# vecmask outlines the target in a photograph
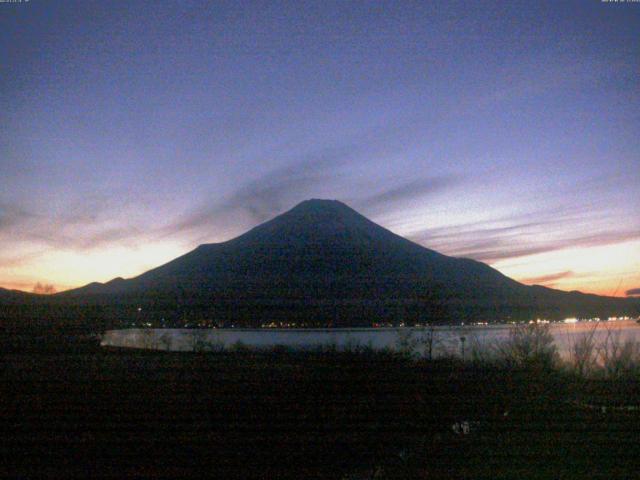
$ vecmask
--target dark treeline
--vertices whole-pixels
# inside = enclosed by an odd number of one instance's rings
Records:
[[[23,302],[0,306],[0,326],[6,332],[44,329],[65,332],[100,332],[107,329],[147,325],[158,327],[208,326],[213,327],[258,327],[271,323],[286,323],[309,327],[368,327],[376,325],[453,324],[483,321],[490,322],[525,321],[537,318],[559,320],[569,317],[587,318],[629,315],[636,316],[640,313],[637,302],[621,307],[617,304],[571,305],[540,307],[536,305],[512,305],[478,302],[473,305],[452,300],[445,302],[348,300],[320,301],[289,300],[237,301],[226,299],[215,300],[151,297],[114,298],[110,296],[92,296],[79,299],[39,297],[37,301]]]

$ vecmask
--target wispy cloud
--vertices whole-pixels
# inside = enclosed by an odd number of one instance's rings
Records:
[[[485,262],[494,262],[500,260],[550,252],[570,248],[584,248],[602,246],[640,239],[640,231],[634,230],[625,232],[615,231],[607,231],[592,235],[576,236],[547,241],[529,240],[525,238],[517,238],[512,241],[506,238],[497,237],[491,240],[487,240],[483,243],[460,245],[447,251],[448,255],[468,257]],[[446,247],[446,242],[441,242],[442,247]]]
[[[113,227],[99,227],[97,231],[93,228],[78,232],[64,233],[65,228],[62,225],[58,231],[48,230],[41,230],[29,232],[25,232],[24,238],[37,243],[45,245],[50,248],[55,249],[82,251],[91,250],[115,243],[121,243],[136,240],[141,240],[142,232],[138,229],[131,226]]]
[[[40,217],[40,215],[14,203],[0,202],[0,232],[20,225]]]
[[[473,251],[467,252],[467,255],[483,261],[493,261],[555,251],[570,248],[585,248],[609,245],[620,243],[627,241],[640,239],[640,231],[634,230],[630,231],[606,231],[592,235],[576,236],[557,240],[535,243],[522,247],[517,247],[513,248],[508,245],[503,245],[506,249],[492,248],[485,250]]]
[[[130,224],[127,219],[115,218],[114,212],[118,212],[120,207],[127,201],[116,196],[112,197],[94,195],[68,205],[62,213],[40,212],[16,203],[0,203],[0,241],[9,249],[13,246],[17,248],[18,244],[27,242],[37,244],[45,248],[56,249],[91,250],[114,242],[133,241],[140,238],[142,231],[139,227]],[[0,260],[0,265],[7,266],[22,263],[33,256],[25,255]]]
[[[40,251],[22,254],[5,256],[0,257],[0,268],[10,268],[19,267],[27,264],[32,262],[40,257],[44,253]]]
[[[199,204],[187,204],[187,211],[168,218],[163,226],[153,214],[149,222],[135,222],[121,213],[130,209],[139,212],[140,196],[129,191],[115,192],[96,192],[77,201],[48,205],[41,211],[37,211],[38,202],[28,200],[0,203],[0,242],[9,249],[21,243],[52,250],[90,251],[114,244],[134,246],[147,241],[160,241],[171,236],[189,241],[206,241],[239,233],[245,229],[265,221],[308,198],[325,196],[328,192],[338,199],[341,180],[340,169],[346,165],[352,167],[395,146],[398,126],[394,124],[369,127],[329,147],[303,149],[297,153],[292,145],[284,144],[271,151],[262,152],[255,159],[256,171],[260,165],[286,164],[257,176],[252,172],[248,172],[246,182],[237,184],[236,189],[225,195],[212,191],[209,200]],[[396,202],[413,194],[418,195],[440,188],[451,180],[447,178],[432,178],[389,189],[367,200],[371,203],[381,205],[386,202]],[[26,262],[26,258],[12,259],[2,263]],[[351,184],[350,191],[359,190]]]
[[[549,284],[561,279],[571,277],[575,275],[573,271],[566,271],[540,276],[521,279],[520,278],[520,282],[531,285],[542,285]]]
[[[323,181],[328,180],[350,155],[350,151],[343,149],[336,149],[322,152],[298,163],[294,163],[273,171],[243,186],[222,202],[222,208],[232,211],[240,209],[249,213],[255,222],[262,222],[281,212],[286,208],[292,207],[292,201],[304,199],[309,192],[316,191]]]
[[[640,296],[640,288],[635,288],[631,289],[626,291],[626,296]]]
[[[579,208],[532,212],[524,215],[516,215],[491,221],[484,221],[423,230],[409,236],[413,241],[446,254],[459,257],[467,257],[490,263],[502,260],[578,247],[596,247],[640,239],[640,228],[620,229],[603,222],[598,213]]]
[[[251,224],[261,223],[280,213],[324,188],[325,184],[335,178],[336,172],[355,152],[351,148],[326,150],[309,156],[305,159],[271,171],[239,187],[232,193],[222,198],[214,198],[211,202],[200,205],[176,221],[160,229],[161,236],[165,236],[198,229],[220,227],[227,220],[240,213],[247,215]]]
[[[363,207],[376,209],[381,207],[390,208],[396,208],[398,203],[418,200],[425,196],[440,192],[458,185],[462,181],[462,177],[451,175],[445,176],[437,176],[415,179],[378,192],[356,201],[357,205]]]

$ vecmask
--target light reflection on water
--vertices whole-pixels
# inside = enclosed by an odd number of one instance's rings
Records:
[[[634,320],[618,320],[614,321],[563,323],[552,323],[548,325],[558,351],[563,358],[568,358],[572,347],[580,338],[593,334],[594,345],[599,346],[608,338],[622,344],[628,341],[640,341],[640,325]],[[461,348],[460,337],[465,337],[468,351],[472,348],[486,348],[508,339],[510,330],[514,325],[498,325],[462,327],[444,327],[436,330],[436,337],[441,337],[443,345],[435,351],[438,355],[447,354],[458,354],[456,350]]]

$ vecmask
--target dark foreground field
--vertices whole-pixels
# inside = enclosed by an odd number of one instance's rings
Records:
[[[89,346],[75,349],[32,349],[28,352],[6,351],[2,358],[2,441],[0,476],[94,477],[193,476],[284,478],[540,478],[636,478],[640,473],[640,412],[630,407],[640,404],[637,382],[582,383],[561,374],[488,368],[450,361],[415,363],[396,356],[367,353],[262,353],[240,352],[199,354],[105,351]]]

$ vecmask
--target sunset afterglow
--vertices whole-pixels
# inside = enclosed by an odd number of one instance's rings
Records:
[[[258,4],[243,9],[232,3],[179,2],[162,6],[154,2],[78,3],[32,1],[27,4],[3,5],[0,17],[3,72],[0,99],[3,106],[0,153],[0,287],[31,291],[39,284],[60,291],[93,282],[136,276],[206,243],[224,242],[310,198],[336,198],[396,233],[445,254],[477,259],[524,283],[617,296],[640,287],[640,112],[638,23],[640,9],[595,2],[468,3],[464,8],[448,2],[365,4],[341,1],[323,9],[312,3]]]

